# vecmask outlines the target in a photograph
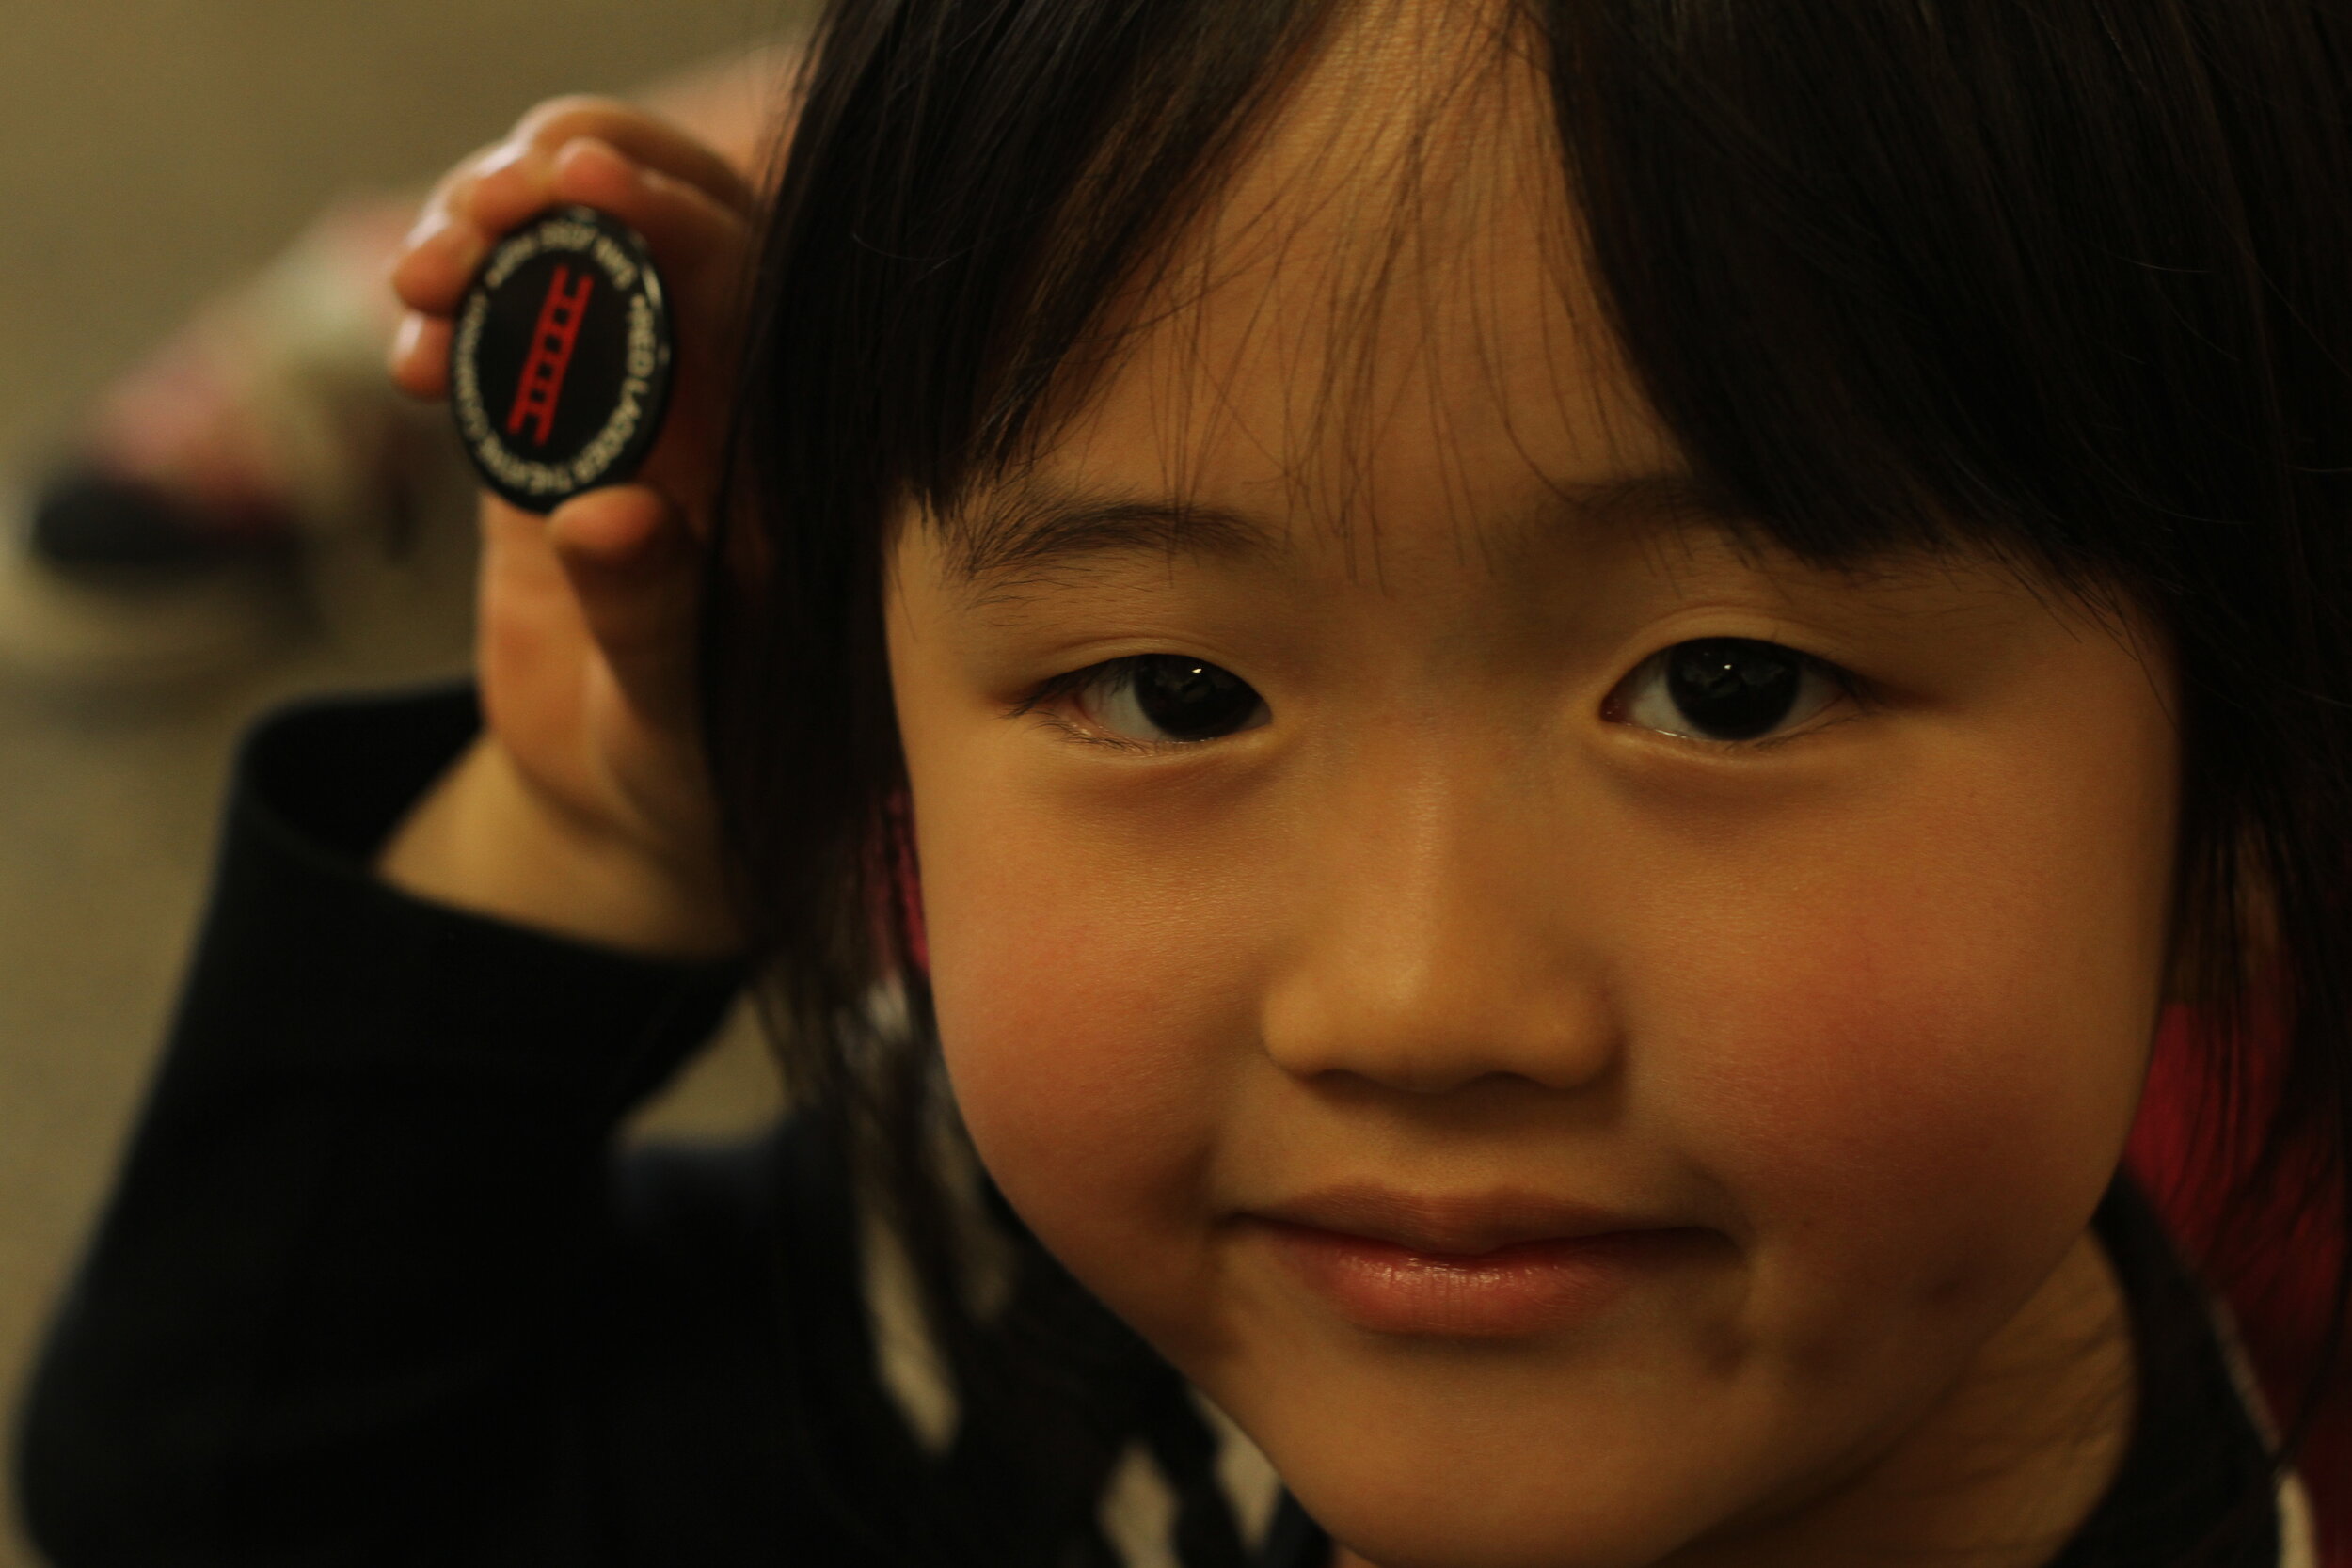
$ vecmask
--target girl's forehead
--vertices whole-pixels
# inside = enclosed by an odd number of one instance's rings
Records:
[[[1549,491],[1577,491],[1684,472],[1687,466],[1629,371],[1594,293],[1552,127],[1551,91],[1530,51],[1458,20],[1475,8],[1430,0],[1351,8],[1263,116],[1230,168],[1108,313],[1113,350],[1041,443],[1035,469],[1061,490],[1148,490],[1343,529],[1391,529],[1442,516],[1453,522],[1522,515]],[[1441,27],[1421,14],[1435,9],[1457,20]]]
[[[1539,40],[1507,31],[1518,9],[1476,0],[1375,0],[1348,8],[1252,127],[1237,154],[1104,317],[1110,343],[1022,464],[983,480],[938,530],[938,562],[952,583],[991,552],[1037,564],[1040,539],[1068,557],[1073,541],[1184,550],[1216,539],[1219,516],[1270,528],[1283,545],[1357,577],[1364,555],[1376,575],[1409,561],[1506,576],[1545,560],[1581,572],[1609,558],[1669,575],[1767,573],[1817,588],[1911,586],[2044,612],[2053,608],[2011,563],[1980,551],[1868,558],[1827,578],[1767,545],[1701,477],[1650,404],[1606,319],[1558,141],[1554,98]]]

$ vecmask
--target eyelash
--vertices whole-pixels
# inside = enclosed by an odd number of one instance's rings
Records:
[[[1052,676],[1028,692],[1007,715],[1013,719],[1035,713],[1041,723],[1061,733],[1064,737],[1084,744],[1101,746],[1130,754],[1163,754],[1215,743],[1211,741],[1140,742],[1086,731],[1055,712],[1041,711],[1043,705],[1091,687],[1108,674],[1129,674],[1146,656],[1131,656],[1089,666]]]
[[[1661,649],[1645,658],[1613,688],[1604,705],[1604,711],[1622,711],[1631,704],[1619,702],[1616,692],[1643,672],[1660,666],[1668,655],[1697,642],[1727,641],[1746,643],[1783,657],[1798,667],[1801,678],[1807,673],[1821,678],[1861,711],[1847,718],[1859,717],[1875,707],[1875,692],[1861,677],[1823,658],[1759,638],[1710,638],[1689,639]],[[1812,721],[1836,702],[1835,696],[1804,720],[1802,727],[1748,740],[1718,740],[1697,736],[1682,736],[1646,726],[1640,727],[1704,749],[1725,754],[1769,751],[1810,737],[1846,720],[1835,719],[1821,724]]]
[[[1189,751],[1216,744],[1224,737],[1186,741],[1138,741],[1087,731],[1057,713],[1044,710],[1044,705],[1092,687],[1105,679],[1129,676],[1150,654],[1110,659],[1052,676],[1032,689],[1006,715],[1011,719],[1034,714],[1041,723],[1079,743],[1105,747],[1127,754],[1158,755]],[[1633,668],[1625,680],[1657,664],[1667,654],[1692,641],[1745,641],[1788,657],[1806,671],[1827,679],[1841,694],[1867,711],[1871,702],[1869,689],[1858,675],[1818,657],[1758,639],[1690,639],[1657,651]],[[1747,740],[1716,740],[1652,729],[1654,733],[1720,752],[1761,752],[1806,737],[1843,721],[1832,721],[1832,724],[1811,724],[1788,733]],[[1612,690],[1604,707],[1621,710],[1628,705],[1617,702],[1616,693],[1625,681]]]

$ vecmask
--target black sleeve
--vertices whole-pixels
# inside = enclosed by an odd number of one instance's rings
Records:
[[[615,1125],[709,1036],[740,978],[730,966],[664,965],[405,897],[365,871],[375,846],[479,726],[469,689],[299,707],[261,725],[240,757],[213,898],[165,1055],[100,1226],[51,1329],[21,1417],[17,1461],[24,1522],[56,1568],[179,1564],[771,1561],[795,1527],[773,1314],[795,1205],[773,1199],[807,1142],[792,1122],[743,1148],[612,1153]],[[813,1238],[805,1261],[830,1274],[847,1267],[839,1235]]]

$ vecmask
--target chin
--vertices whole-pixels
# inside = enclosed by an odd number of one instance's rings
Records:
[[[1627,1528],[1632,1521],[1565,1517],[1554,1520],[1500,1519],[1465,1510],[1407,1519],[1382,1516],[1392,1512],[1375,1505],[1361,1527],[1327,1522],[1327,1531],[1374,1568],[1646,1568],[1686,1543],[1677,1532],[1654,1534]]]
[[[1598,1455],[1579,1459],[1571,1448],[1543,1470],[1482,1463],[1425,1443],[1389,1453],[1317,1454],[1294,1472],[1278,1451],[1269,1454],[1301,1502],[1331,1536],[1375,1568],[1646,1568],[1692,1543],[1693,1526],[1736,1504],[1711,1487],[1678,1485],[1700,1478],[1681,1474],[1669,1456],[1621,1453],[1616,1465]]]

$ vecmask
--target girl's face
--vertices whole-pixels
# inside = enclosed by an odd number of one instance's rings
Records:
[[[1865,580],[1741,560],[1676,479],[1684,465],[1602,339],[1559,225],[1542,84],[1504,71],[1437,104],[1417,84],[1461,80],[1411,27],[1332,43],[1205,225],[1191,272],[1033,470],[977,496],[962,534],[914,518],[894,545],[887,609],[893,678],[916,811],[931,981],[958,1102],[988,1169],[1044,1244],[1242,1424],[1331,1533],[1380,1568],[1841,1560],[1994,1530],[2029,1563],[2090,1506],[2129,1409],[2098,1402],[2123,1361],[2112,1280],[2085,1226],[2120,1157],[2160,1003],[2177,806],[2169,667],[2135,623],[2124,639],[1975,561],[1897,561]],[[1408,142],[1422,172],[1399,251],[1394,154]],[[1346,104],[1436,104],[1373,123]],[[1095,673],[1016,713],[1052,676]],[[1351,279],[1389,267],[1372,309]]]

